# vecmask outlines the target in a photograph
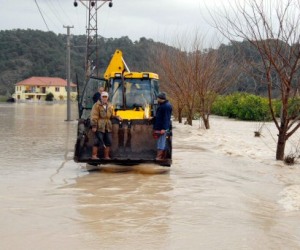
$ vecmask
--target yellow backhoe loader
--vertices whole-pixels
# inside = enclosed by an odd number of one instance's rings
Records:
[[[159,92],[159,78],[157,74],[149,72],[131,72],[125,62],[122,55],[122,51],[116,50],[104,74],[104,78],[91,77],[87,82],[82,93],[79,98],[79,114],[77,138],[74,159],[77,162],[84,162],[93,165],[109,164],[126,165],[134,165],[144,163],[154,163],[163,166],[171,167],[172,159],[172,129],[170,128],[167,135],[167,146],[165,159],[159,161],[155,160],[157,151],[156,146],[156,140],[153,134],[153,122],[149,117],[155,117],[157,106],[157,96]],[[100,146],[98,154],[100,157],[96,160],[91,159],[93,143],[95,134],[91,130],[90,112],[94,103],[93,96],[99,87],[103,87],[109,94],[109,99],[114,107],[114,115],[122,118],[122,120],[113,120],[112,142],[110,159],[108,160],[103,158],[103,150]]]

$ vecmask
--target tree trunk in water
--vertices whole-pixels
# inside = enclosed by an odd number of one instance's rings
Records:
[[[188,114],[187,119],[187,124],[192,126],[192,118],[191,114]]]
[[[276,160],[284,160],[284,155],[286,142],[286,138],[285,133],[286,135],[285,129],[281,129],[279,132],[277,145],[276,156]]]
[[[205,129],[210,129],[209,117],[204,115],[202,118],[204,123]]]
[[[181,123],[182,123],[182,109],[178,109],[178,122]]]

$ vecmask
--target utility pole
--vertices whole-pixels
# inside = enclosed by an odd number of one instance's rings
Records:
[[[102,7],[104,4],[108,2],[109,6],[109,7],[113,7],[112,0],[74,0],[74,6],[77,7],[78,5],[77,1],[78,1],[87,8],[89,15],[88,20],[87,35],[86,58],[85,65],[85,69],[86,79],[87,79],[93,74],[94,68],[95,70],[95,74],[97,77],[99,73],[98,56],[98,47],[97,40],[98,42],[97,27],[97,13],[98,9]],[[99,6],[98,4],[99,1]]]
[[[70,46],[71,48],[70,41],[70,29],[75,27],[71,26],[64,26],[62,27],[67,28],[67,117],[66,121],[71,121],[71,114],[70,91]]]

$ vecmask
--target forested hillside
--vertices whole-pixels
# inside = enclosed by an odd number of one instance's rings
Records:
[[[0,95],[11,95],[14,91],[14,85],[19,81],[32,76],[53,76],[66,78],[66,35],[57,35],[52,32],[44,32],[36,30],[21,30],[0,31]],[[116,49],[122,49],[125,59],[131,70],[150,70],[150,61],[148,56],[152,47],[162,45],[148,39],[142,38],[138,41],[132,41],[127,37],[122,37],[117,39],[109,38],[99,38],[99,62],[101,70],[103,73],[112,55]],[[84,78],[84,70],[86,46],[86,37],[83,35],[79,36],[72,36],[71,43],[71,75],[72,81],[75,81],[77,74],[81,83]]]
[[[61,34],[57,35],[52,32],[46,32],[35,30],[19,30],[0,31],[0,95],[11,95],[14,91],[14,86],[17,82],[32,76],[52,76],[66,78],[66,44],[67,36]],[[99,38],[99,59],[100,71],[103,73],[112,55],[116,49],[121,49],[131,71],[155,71],[154,65],[159,66],[159,62],[154,62],[152,56],[154,51],[159,48],[164,47],[170,49],[176,49],[161,43],[155,42],[150,39],[142,38],[138,41],[131,41],[128,37],[114,38]],[[79,78],[79,82],[82,83],[84,78],[84,70],[86,46],[86,37],[82,35],[80,36],[72,36],[71,43],[71,80],[76,82],[76,73]],[[258,54],[248,42],[233,42],[228,45],[223,44],[217,49],[219,54],[230,55],[234,55],[239,60],[245,59],[259,64],[260,59]],[[252,76],[241,71],[239,75],[230,86],[229,92],[238,91],[243,91],[258,94],[264,93],[265,89],[262,84],[256,83]]]

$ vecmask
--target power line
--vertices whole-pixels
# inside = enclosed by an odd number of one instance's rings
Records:
[[[56,18],[55,19],[63,25],[65,22],[66,17],[68,19],[71,24],[72,22],[71,20],[68,16],[66,10],[65,12],[61,4],[58,0],[56,0],[56,2],[53,1],[55,0],[48,0],[44,2],[48,5],[49,9],[53,14]],[[62,12],[63,16],[61,14]]]
[[[39,11],[46,26],[48,30],[49,32],[50,30],[44,18],[39,6],[36,0],[35,1],[35,2]]]
[[[64,12],[64,16],[66,16],[70,23],[74,23],[73,22],[70,17],[69,17],[67,13],[63,8],[61,4],[60,0],[55,0],[58,2],[59,6],[62,11],[63,14]]]
[[[43,14],[45,20],[48,20],[48,25],[49,23],[49,19],[51,22],[58,30],[62,28],[59,27],[62,27],[63,23],[62,19],[60,18],[59,13],[56,9],[52,2],[49,0],[45,1],[45,3],[47,6],[46,5],[47,11],[44,10],[41,4],[39,7],[40,7],[40,10]],[[62,24],[59,26],[56,24],[58,23]],[[48,14],[52,15],[54,17],[49,16]]]
[[[49,1],[45,1],[46,4],[48,5],[49,9],[54,15],[60,24],[63,25],[64,22],[62,20],[58,10],[56,8],[53,3],[54,2],[52,2],[48,0]]]
[[[37,0],[35,0],[35,2],[46,26],[49,32],[49,28],[51,25],[49,26],[49,20],[56,28],[60,29],[57,25],[57,23],[60,23],[63,27],[64,21],[67,18],[72,24],[72,22],[67,13],[63,8],[60,2],[60,0],[47,0],[43,1],[43,5],[44,3],[47,5],[43,7],[41,0],[38,5]],[[46,12],[44,8],[44,7],[48,10]],[[63,15],[63,16],[61,15],[62,13]],[[47,22],[45,21],[48,20]],[[50,17],[49,15],[50,13]]]
[[[53,24],[55,27],[56,25],[57,30],[60,30],[60,27],[62,27],[64,23],[63,18],[62,19],[60,13],[59,9],[57,9],[53,1],[49,0],[45,1],[46,5],[47,3],[48,8],[46,9],[50,10],[46,12],[45,15],[49,21],[50,20]],[[52,12],[52,18],[47,15],[47,14],[51,14]],[[58,28],[57,23],[59,23],[61,24]],[[65,12],[63,11],[62,11],[63,13]]]

